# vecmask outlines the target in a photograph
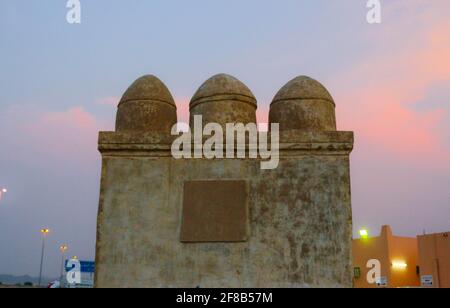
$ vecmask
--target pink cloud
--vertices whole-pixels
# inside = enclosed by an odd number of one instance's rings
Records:
[[[105,97],[100,99],[96,101],[96,103],[102,105],[106,105],[110,106],[117,107],[120,101],[121,97],[112,96],[110,97]]]
[[[450,11],[450,1],[399,0],[387,2],[383,5],[384,16],[382,25],[367,27],[367,45],[371,48],[359,61],[348,67],[334,81],[339,129],[355,131],[355,148],[352,155],[352,193],[355,230],[363,225],[369,225],[378,230],[380,225],[389,224],[410,234],[416,234],[424,228],[432,232],[445,231],[448,226],[448,183],[450,171],[450,150],[448,124],[450,120],[450,105],[440,101],[450,99],[441,93],[450,93],[450,35],[450,21],[447,16]]]
[[[97,126],[94,116],[87,112],[81,107],[73,107],[66,111],[62,112],[46,112],[40,115],[37,122],[34,124],[38,124],[38,127],[32,124],[28,129],[32,132],[35,128],[42,129],[50,129],[58,127],[64,129],[64,128],[75,129],[81,131],[91,130]]]
[[[450,147],[439,128],[442,122],[448,120],[450,109],[433,107],[421,110],[416,107],[416,103],[425,101],[430,90],[436,84],[450,80],[450,35],[450,21],[440,20],[427,11],[423,15],[425,27],[416,31],[402,28],[410,25],[406,21],[399,20],[396,29],[391,21],[383,28],[368,39],[384,47],[379,48],[338,78],[337,87],[338,114],[341,128],[355,130],[360,138],[371,144],[376,144],[381,150],[390,152],[404,159],[416,162],[450,166]],[[390,37],[389,31],[404,33],[414,31],[414,35],[403,37],[402,44],[396,44],[396,36]],[[382,39],[382,34],[386,35],[387,39]]]
[[[189,98],[181,97],[179,98],[175,98],[175,100],[177,107],[177,112],[178,122],[180,123],[184,123],[189,124],[189,106],[190,100]]]
[[[268,127],[269,119],[268,120],[269,114],[269,106],[263,105],[259,105],[257,111],[256,110],[257,121],[259,128],[260,131],[268,131]]]
[[[25,161],[29,160],[29,154],[33,155],[34,160],[52,160],[56,163],[63,163],[86,164],[93,165],[98,157],[97,146],[97,138],[99,130],[107,130],[111,128],[112,124],[108,122],[104,122],[99,120],[81,107],[73,107],[67,110],[58,112],[52,111],[39,111],[28,107],[23,108],[11,108],[5,112],[9,121],[2,122],[1,129],[5,132],[9,132],[7,136],[3,136],[4,144],[7,144],[11,151],[17,154],[14,158]]]

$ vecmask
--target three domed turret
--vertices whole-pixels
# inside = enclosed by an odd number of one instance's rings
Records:
[[[317,81],[305,76],[299,76],[288,83],[278,92],[271,103],[269,117],[269,123],[279,123],[281,131],[336,131],[335,104],[333,98],[324,86]],[[176,105],[170,92],[163,82],[151,74],[140,78],[131,85],[124,94],[119,104],[116,122],[116,132],[158,132],[166,134],[170,134],[172,128],[177,122]],[[207,123],[218,123],[224,128],[227,123],[256,123],[257,100],[249,88],[239,80],[229,75],[219,74],[208,79],[198,90],[190,101],[190,124],[193,128],[194,116],[201,115],[203,119],[203,126]]]

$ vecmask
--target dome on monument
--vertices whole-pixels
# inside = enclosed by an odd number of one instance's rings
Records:
[[[257,101],[250,89],[244,84],[233,76],[224,74],[220,74],[210,78],[200,87],[191,100],[190,107],[191,125],[195,115],[203,115],[203,123],[217,123],[221,124],[232,123],[256,123],[256,117]]]
[[[326,88],[319,82],[309,77],[305,76],[300,76],[295,78],[282,87],[273,100],[272,104],[276,103],[276,102],[281,100],[298,99],[317,99],[328,100],[334,104],[334,100]]]
[[[309,77],[303,76],[299,76],[286,84],[275,96],[271,104],[269,116],[269,123],[280,123],[280,130],[327,131],[336,131],[335,104],[333,98],[325,87],[319,82]]]
[[[176,105],[170,92],[161,80],[152,75],[146,75],[136,80],[125,92],[119,104],[116,121],[116,131],[147,132],[151,131],[162,132],[166,132],[170,134],[172,126],[177,123]]]

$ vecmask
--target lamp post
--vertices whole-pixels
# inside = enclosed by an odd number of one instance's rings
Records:
[[[50,232],[50,230],[48,229],[43,229],[40,231],[42,235],[42,245],[41,256],[40,269],[38,286],[41,286],[42,278],[43,264],[45,248],[45,241],[47,236]]]
[[[60,247],[60,251],[62,255],[61,265],[60,282],[61,288],[63,283],[64,263],[65,259],[65,254],[68,249],[68,246],[66,245],[61,245]]]

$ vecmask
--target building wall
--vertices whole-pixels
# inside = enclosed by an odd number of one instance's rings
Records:
[[[355,288],[377,288],[377,284],[369,284],[366,278],[369,270],[366,265],[369,260],[376,259],[380,261],[381,265],[381,277],[386,277],[388,282],[388,287],[396,288],[397,287],[415,287],[420,285],[419,278],[416,268],[418,264],[417,240],[414,238],[410,238],[393,236],[390,226],[383,226],[380,236],[366,239],[359,239],[353,240],[353,251],[354,267],[359,267],[361,270],[361,277],[353,280]],[[393,265],[394,262],[403,262],[407,264],[407,268],[403,269],[395,268]]]
[[[450,288],[450,242],[449,233],[438,233],[440,234],[435,234],[420,236],[418,238],[419,254],[420,272],[421,276],[433,276],[434,287],[446,288]]]
[[[415,238],[401,237],[393,236],[389,238],[389,248],[391,263],[391,276],[390,282],[392,287],[416,287],[420,286],[420,278],[417,272],[417,266],[419,265],[418,258],[418,252],[417,239]],[[395,262],[406,263],[407,265],[406,269],[396,267],[392,265]]]
[[[170,143],[166,143],[144,136],[114,133],[100,133],[100,147],[103,157],[100,204],[98,221],[96,281],[96,287],[351,287],[351,238],[352,226],[349,163],[349,154],[353,145],[353,134],[342,132],[296,134],[295,143],[281,144],[281,159],[279,167],[274,170],[260,170],[260,160],[237,159],[223,160],[174,160],[170,154]],[[192,180],[230,180],[245,180],[248,189],[249,237],[245,243],[180,243],[180,236],[184,182]]]
[[[368,239],[359,239],[353,240],[353,262],[354,268],[359,268],[361,273],[360,278],[353,278],[354,287],[359,288],[377,288],[376,284],[369,284],[366,278],[370,269],[367,266],[368,261],[374,259],[379,260],[381,264],[381,277],[387,277],[389,281],[391,280],[389,267],[385,265],[389,264],[389,249],[386,235],[382,233],[380,237],[375,237]]]

